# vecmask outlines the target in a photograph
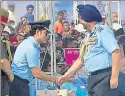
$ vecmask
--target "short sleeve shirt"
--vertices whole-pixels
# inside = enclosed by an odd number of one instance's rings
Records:
[[[23,79],[26,79],[30,81],[32,80],[34,76],[33,75],[31,71],[31,68],[34,67],[40,67],[40,46],[39,44],[34,37],[30,36],[32,37],[30,37],[22,42],[17,48],[14,56],[14,60],[13,60],[11,68],[14,74],[18,76]]]
[[[121,49],[120,48],[118,44],[116,39],[115,38],[113,31],[107,26],[99,24],[96,24],[95,30],[92,32],[90,33],[89,31],[85,39],[82,43],[82,45],[80,50],[81,52],[79,53],[83,56],[84,60],[85,69],[89,72],[93,72],[98,70],[107,68],[112,66],[112,52],[117,49]]]

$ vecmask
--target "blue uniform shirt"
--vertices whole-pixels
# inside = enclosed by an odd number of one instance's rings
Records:
[[[30,14],[26,13],[28,14],[25,14],[25,15],[27,18],[29,22],[33,22],[34,20],[34,15]]]
[[[92,32],[87,34],[86,38],[83,40],[82,45],[80,51],[80,55],[83,56],[84,60],[85,69],[89,72],[93,72],[98,70],[107,68],[112,66],[112,52],[117,49],[120,49],[116,39],[115,38],[113,31],[107,26],[99,24],[96,24],[95,30]]]
[[[30,36],[32,37],[30,37],[22,42],[17,48],[16,53],[15,51],[14,59],[12,63],[11,68],[14,74],[18,76],[23,79],[26,79],[30,81],[33,79],[33,75],[31,71],[31,68],[29,67],[40,67],[40,46],[39,44],[34,37]]]

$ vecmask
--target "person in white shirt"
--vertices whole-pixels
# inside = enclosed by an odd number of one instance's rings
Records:
[[[15,28],[17,25],[17,19],[15,13],[14,15],[15,5],[13,2],[9,2],[8,7],[9,16],[8,19],[8,26],[5,27],[5,30],[8,30],[9,34],[14,34],[15,32]]]

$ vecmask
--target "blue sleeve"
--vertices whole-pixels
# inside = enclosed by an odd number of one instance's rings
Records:
[[[67,89],[68,90],[68,94],[69,94],[76,91],[76,87],[70,83],[65,83],[61,85],[60,88],[61,89]]]
[[[105,29],[99,33],[102,35],[100,35],[101,37],[101,43],[104,48],[110,53],[111,53],[117,49],[121,49],[120,48],[116,39],[115,40],[115,36],[112,30],[108,28],[106,29]]]
[[[27,52],[26,56],[29,67],[40,67],[40,53],[34,48],[30,48]]]
[[[34,14],[33,16],[33,22],[34,20]]]

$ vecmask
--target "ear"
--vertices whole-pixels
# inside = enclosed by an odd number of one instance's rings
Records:
[[[38,36],[40,33],[40,32],[37,28],[36,33]]]

